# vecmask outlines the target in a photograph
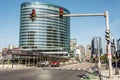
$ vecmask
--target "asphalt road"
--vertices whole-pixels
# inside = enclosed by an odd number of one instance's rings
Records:
[[[81,80],[81,77],[87,73],[88,72],[86,72],[82,70],[76,71],[78,70],[45,70],[37,68],[33,68],[35,69],[26,69],[14,70],[10,70],[0,71],[0,80]]]

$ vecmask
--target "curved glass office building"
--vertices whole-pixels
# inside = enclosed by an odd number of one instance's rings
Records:
[[[22,4],[21,5],[20,25],[20,35],[19,44],[20,48],[27,50],[30,50],[44,52],[52,54],[56,54],[61,52],[61,54],[69,51],[70,45],[70,17],[63,17],[62,20],[59,16],[55,17],[51,17],[45,16],[42,15],[47,15],[52,14],[59,15],[59,9],[62,8],[63,10],[63,14],[69,14],[70,12],[66,9],[62,7],[56,5],[43,3],[39,2],[26,2]],[[36,13],[35,18],[33,21],[30,17],[31,17],[30,15],[34,9],[35,13]]]

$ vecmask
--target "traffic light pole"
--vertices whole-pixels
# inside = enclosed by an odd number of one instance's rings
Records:
[[[63,16],[70,17],[81,17],[94,16],[104,16],[105,17],[106,25],[106,32],[109,32],[109,37],[110,35],[109,22],[108,15],[108,11],[103,12],[105,13],[101,13],[89,14],[64,14],[61,16],[65,17]],[[107,46],[108,54],[107,52],[108,56],[109,68],[109,76],[110,80],[111,80],[113,72],[112,74],[112,57],[111,50],[110,37],[109,38],[109,42],[107,39]],[[47,15],[42,15],[36,17],[58,17],[61,15],[53,15],[45,14]]]
[[[111,74],[113,74],[112,71],[112,60],[111,47],[111,42],[112,41],[107,41],[107,48],[108,52],[107,50],[108,57],[109,69],[109,76],[110,80],[111,80],[113,75]],[[105,14],[106,27],[106,32],[109,32],[109,37],[110,35],[109,22],[108,19],[109,21],[108,15],[108,11],[106,11]],[[109,39],[110,40],[110,36]]]

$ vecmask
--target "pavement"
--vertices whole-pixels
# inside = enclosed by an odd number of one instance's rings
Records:
[[[100,80],[97,69],[97,65],[94,63],[87,62],[83,62],[81,63],[77,63],[70,65],[72,64],[68,65],[68,64],[63,66],[62,69],[64,70],[68,69],[73,70],[83,70],[87,72],[87,74],[82,76],[81,79],[82,80]],[[105,66],[107,65],[103,64],[102,63],[101,72],[101,78],[102,76],[101,80],[120,80],[120,67],[119,70],[119,75],[115,75],[115,70],[113,67],[113,72],[112,79],[109,78],[109,70],[107,69],[108,70],[104,69],[107,68]]]
[[[102,70],[101,71],[101,79],[99,78],[98,71],[97,70],[91,71],[90,71],[86,74],[87,78],[85,76],[82,80],[119,80],[120,80],[120,68],[119,70],[119,74],[115,75],[115,70],[114,68],[112,72],[113,72],[112,78],[111,76],[111,79],[109,77],[109,70],[104,70],[106,69]]]
[[[100,80],[99,75],[98,76],[97,65],[93,63],[86,62],[78,64],[78,65],[75,64],[75,65],[71,65],[75,67],[78,67],[79,66],[82,69],[82,68],[86,68],[85,70],[83,69],[85,71],[87,72],[87,74],[81,78],[82,80]],[[101,80],[120,80],[120,68],[118,69],[119,70],[119,74],[118,75],[115,75],[115,68],[114,67],[112,72],[113,72],[112,78],[111,79],[109,78],[109,70],[108,69],[105,69],[106,67],[105,67],[105,64],[102,64],[102,66],[101,66]],[[88,70],[87,68],[89,68],[89,69],[92,68],[92,70]],[[77,65],[75,66],[75,65]],[[92,68],[93,67],[93,68]],[[94,70],[93,70],[94,69]]]
[[[113,69],[113,75],[111,79],[109,77],[109,70],[102,70],[101,73],[102,71],[102,76],[103,80],[120,80],[120,68],[119,70],[119,74],[117,75],[115,75],[115,69]]]

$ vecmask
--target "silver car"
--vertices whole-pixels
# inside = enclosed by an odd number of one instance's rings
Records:
[[[39,67],[48,67],[49,66],[49,62],[47,61],[42,61],[44,62],[40,62],[36,65]]]

